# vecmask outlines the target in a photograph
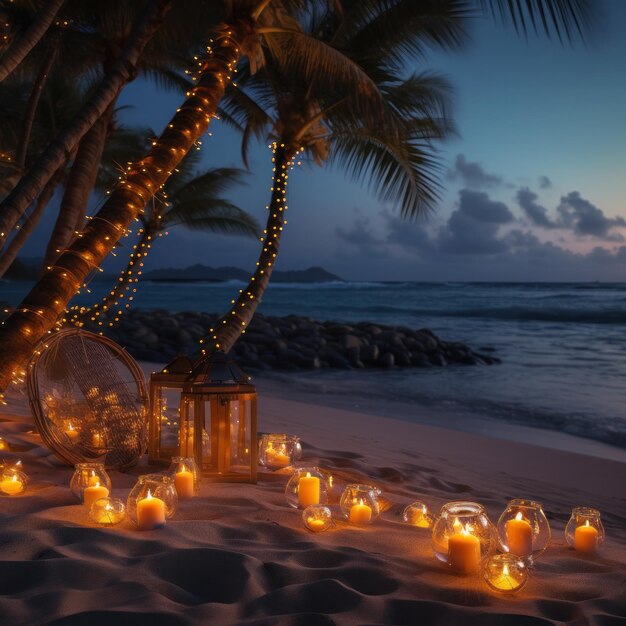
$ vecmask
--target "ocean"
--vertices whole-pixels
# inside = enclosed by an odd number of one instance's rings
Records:
[[[349,322],[366,320],[380,323],[430,329],[446,340],[464,342],[479,351],[484,347],[496,349],[493,354],[502,359],[502,365],[382,371],[313,372],[289,374],[292,384],[306,389],[359,398],[361,403],[392,400],[443,408],[460,414],[469,413],[489,419],[560,431],[626,448],[626,283],[476,283],[340,282],[325,284],[271,284],[258,311],[268,315],[306,315],[317,319]],[[135,306],[147,309],[162,308],[172,311],[199,310],[215,313],[224,311],[243,284],[237,283],[143,283],[139,285]],[[4,283],[0,288],[0,299],[16,305],[28,287],[23,283]],[[93,282],[91,295],[83,294],[76,300],[87,304],[103,294],[109,285]]]

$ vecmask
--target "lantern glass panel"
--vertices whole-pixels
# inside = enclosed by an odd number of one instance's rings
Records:
[[[151,460],[168,460],[173,456],[178,455],[180,447],[180,404],[182,385],[173,387],[156,383],[152,385],[151,394],[151,417],[150,426]]]

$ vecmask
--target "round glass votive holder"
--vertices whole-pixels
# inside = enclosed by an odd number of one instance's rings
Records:
[[[332,514],[329,507],[322,505],[310,505],[304,509],[302,517],[305,527],[313,532],[322,532],[328,529],[332,523]]]
[[[264,434],[261,438],[259,444],[259,464],[270,470],[274,471],[292,466],[296,460],[296,445],[299,441],[298,437],[284,434]]]
[[[513,594],[519,591],[526,585],[529,575],[528,568],[524,560],[510,553],[504,553],[502,554],[494,554],[486,559],[483,568],[483,576],[488,586],[495,591],[505,594]]]
[[[546,550],[551,538],[551,529],[541,503],[532,500],[514,499],[509,502],[507,507],[500,517],[497,524],[498,539],[502,550],[524,559],[535,560]]]
[[[594,554],[605,539],[605,531],[601,519],[601,514],[597,509],[586,507],[576,507],[572,509],[571,516],[565,528],[565,538],[568,545],[574,547],[576,551],[587,554]]]
[[[406,506],[403,512],[403,519],[405,523],[420,528],[431,528],[434,523],[434,519],[428,510],[427,505],[420,501],[416,501]]]
[[[473,502],[458,501],[445,504],[442,508],[440,515],[433,526],[432,537],[432,546],[436,557],[458,573],[467,574],[478,572],[483,561],[494,552],[496,544],[496,535],[494,527],[483,507],[479,504]]]
[[[28,476],[21,468],[21,463],[11,466],[5,466],[0,474],[0,495],[9,496],[14,496],[22,494],[26,489],[28,482]]]
[[[111,526],[119,524],[126,516],[126,508],[122,500],[118,498],[105,497],[97,500],[91,505],[89,513],[90,518],[96,523],[103,526]]]
[[[96,500],[109,495],[111,488],[111,480],[102,462],[84,462],[75,465],[75,470],[70,482],[70,488],[72,492],[80,502],[85,503],[85,500],[89,500],[89,506]],[[85,489],[89,489],[86,495]]]
[[[364,525],[372,523],[380,514],[380,506],[378,498],[380,494],[379,490],[373,486],[360,484],[348,484],[344,490],[340,499],[340,507],[344,516],[351,524],[360,525]]]
[[[156,474],[141,475],[127,498],[127,514],[132,523],[140,530],[151,530],[165,525],[167,520],[173,516],[178,506],[178,499],[173,477],[168,475]]]
[[[288,503],[291,507],[304,509],[310,505],[325,504],[328,498],[327,493],[328,488],[325,475],[316,467],[304,467],[295,469],[285,488],[285,496]]]
[[[195,461],[192,457],[174,456],[172,460],[168,471],[174,479],[174,484],[177,494],[179,500],[189,499],[193,497],[197,489],[200,476]]]

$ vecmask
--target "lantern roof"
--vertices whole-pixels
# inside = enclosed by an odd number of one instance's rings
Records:
[[[182,383],[188,379],[193,369],[193,363],[187,355],[180,354],[176,357],[160,371],[152,374],[151,379],[152,381],[165,383],[172,382]]]
[[[200,360],[195,364],[190,378],[196,382],[206,385],[237,385],[248,384],[252,378],[242,370],[231,355],[219,350]]]

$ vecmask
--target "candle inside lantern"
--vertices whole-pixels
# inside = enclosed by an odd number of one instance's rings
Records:
[[[475,572],[479,569],[480,561],[480,542],[478,538],[471,534],[469,525],[464,526],[456,519],[454,525],[455,530],[460,529],[460,532],[457,532],[448,538],[448,562],[451,567],[457,571],[463,573],[471,573]]]
[[[174,479],[175,488],[179,499],[188,499],[193,497],[194,493],[194,477],[192,472],[188,470],[186,466],[183,464],[180,471],[176,472]]]
[[[17,474],[13,474],[11,477],[7,477],[3,479],[0,483],[0,491],[8,495],[15,495],[21,493],[24,489],[24,485],[22,481]]]
[[[366,524],[370,522],[372,515],[372,511],[371,507],[364,503],[362,498],[357,505],[356,503],[350,508],[349,517],[349,521],[354,524]]]
[[[272,455],[268,457],[268,462],[275,467],[285,467],[291,464],[291,460],[289,456],[286,451],[286,448],[284,444],[282,444],[279,450],[275,452],[272,448]]]
[[[518,581],[514,577],[510,575],[509,566],[505,563],[500,574],[491,580],[492,586],[500,590],[507,591],[515,590],[519,585]]]
[[[319,532],[325,529],[326,525],[326,521],[322,519],[318,519],[311,517],[309,517],[306,524],[309,529],[315,532]]]
[[[306,476],[299,477],[298,488],[298,503],[300,507],[305,508],[310,505],[318,504],[320,500],[320,479],[315,476],[311,476],[310,472],[307,472]]]
[[[421,509],[419,508],[413,508],[410,512],[409,523],[417,527],[424,528],[429,528],[431,524],[428,518],[427,513],[427,509],[426,505],[422,505]]]
[[[79,432],[76,430],[71,421],[70,421],[67,428],[65,432],[66,436],[69,438],[71,443],[74,444],[78,441],[79,437]]]
[[[137,525],[142,530],[151,530],[156,528],[165,524],[165,503],[159,498],[152,496],[149,489],[147,496],[137,502]]]
[[[509,552],[517,556],[526,557],[532,555],[532,537],[533,533],[530,523],[524,519],[521,512],[518,512],[513,520],[511,519],[506,522],[506,535]]]
[[[109,494],[109,490],[104,486],[100,485],[100,483],[97,479],[94,484],[87,487],[83,490],[83,503],[87,508],[91,508],[91,505],[98,499],[107,497]]]
[[[92,470],[89,477],[88,478],[88,486],[98,486],[100,481],[99,480],[98,476],[96,476],[95,471]]]
[[[92,517],[98,524],[110,526],[120,523],[123,519],[125,514],[123,509],[116,509],[108,500],[105,505],[97,511],[96,518]]]
[[[598,543],[598,530],[589,524],[589,520],[586,520],[585,524],[577,527],[575,531],[574,542],[574,546],[576,550],[585,553],[590,554],[596,551]]]
[[[103,436],[100,432],[94,431],[91,438],[92,447],[96,448],[100,448],[104,447],[104,438]]]
[[[0,451],[3,451],[10,450],[10,447],[7,441],[0,437]]]

